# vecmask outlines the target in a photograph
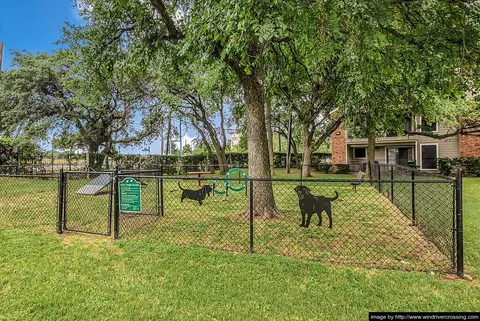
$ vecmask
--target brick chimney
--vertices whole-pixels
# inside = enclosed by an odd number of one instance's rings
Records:
[[[346,159],[346,131],[344,130],[342,125],[340,125],[338,129],[333,132],[331,136],[332,158],[332,163],[333,165],[338,164],[346,164],[347,160]]]

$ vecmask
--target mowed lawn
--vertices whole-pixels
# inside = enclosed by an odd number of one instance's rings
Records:
[[[19,319],[63,319],[67,320],[90,319],[190,319],[214,320],[279,319],[359,320],[367,318],[368,311],[474,311],[480,309],[480,234],[480,201],[478,195],[480,179],[466,178],[464,183],[465,237],[465,255],[466,273],[473,277],[473,281],[455,280],[449,276],[438,273],[410,272],[357,268],[352,268],[344,265],[309,262],[279,256],[210,251],[200,247],[167,245],[154,238],[128,238],[115,242],[108,237],[68,233],[58,236],[52,233],[28,232],[13,230],[0,231],[0,319],[10,320]],[[36,203],[49,202],[39,197]],[[194,205],[184,202],[187,209]],[[45,191],[53,183],[46,183]],[[15,189],[8,189],[10,194],[15,193]]]

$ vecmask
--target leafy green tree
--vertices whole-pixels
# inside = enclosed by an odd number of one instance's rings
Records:
[[[188,155],[192,154],[193,151],[191,145],[189,144],[185,144],[187,145],[183,146],[182,151],[184,155]]]
[[[220,61],[228,65],[236,76],[243,90],[243,97],[246,107],[246,120],[248,132],[249,166],[249,176],[254,177],[270,178],[270,172],[266,124],[265,119],[265,94],[262,77],[267,65],[264,61],[266,48],[275,42],[288,41],[297,19],[301,19],[301,12],[297,10],[298,2],[286,0],[271,2],[261,2],[249,0],[199,1],[178,1],[168,3],[162,0],[139,1],[122,1],[84,0],[90,9],[85,14],[89,24],[83,29],[83,33],[90,42],[89,46],[93,53],[91,57],[111,66],[118,58],[118,53],[127,50],[135,55],[131,58],[137,61],[139,65],[148,64],[147,59],[160,56],[168,57],[168,51],[174,49],[185,57],[193,59]],[[254,191],[256,196],[255,214],[270,218],[276,215],[272,184],[268,182],[258,182]],[[70,31],[71,36],[76,32]]]
[[[160,102],[159,110],[150,110],[149,121],[153,123],[158,123],[157,116],[163,117],[165,107],[182,118],[186,118],[199,134],[202,141],[209,151],[214,150],[218,160],[221,174],[225,174],[227,170],[227,162],[225,153],[227,145],[226,128],[231,122],[230,109],[241,103],[238,97],[238,86],[232,81],[232,77],[225,65],[221,63],[206,65],[201,65],[194,62],[190,64],[171,64],[161,61],[156,65],[156,70],[152,70],[157,95]]]
[[[117,70],[109,72],[93,73],[74,51],[60,51],[51,55],[42,53],[35,55],[16,53],[13,61],[16,68],[9,70],[2,75],[1,81],[2,91],[0,95],[0,114],[8,126],[3,130],[12,135],[20,133],[25,137],[47,139],[48,135],[53,133],[54,137],[53,145],[64,148],[87,147],[90,153],[102,152],[103,157],[115,150],[115,144],[131,144],[146,138],[151,134],[148,129],[136,130],[132,123],[146,110],[156,103],[150,99],[147,86],[137,82],[133,83]],[[102,160],[95,163],[101,166]]]
[[[340,47],[342,36],[335,28],[336,19],[334,13],[329,10],[328,3],[313,2],[308,5],[299,8],[302,18],[296,21],[297,36],[286,42],[278,42],[271,45],[266,55],[268,60],[276,68],[270,68],[266,74],[265,81],[267,89],[275,96],[274,102],[277,106],[273,109],[281,109],[284,105],[287,114],[294,114],[295,127],[301,131],[301,145],[303,153],[302,166],[303,176],[311,176],[311,156],[341,123],[341,117],[331,118],[331,112],[338,108],[337,103],[338,88],[343,80],[338,68],[342,53]]]
[[[459,98],[464,101],[465,93],[474,88],[478,88],[478,75],[479,47],[480,32],[478,15],[479,3],[464,1],[356,1],[348,3],[341,1],[336,4],[336,11],[340,21],[349,20],[351,24],[339,24],[337,28],[345,35],[342,47],[344,60],[339,65],[344,81],[338,89],[341,93],[341,110],[347,127],[355,136],[369,137],[368,159],[373,162],[374,156],[375,138],[393,131],[404,131],[404,114],[422,115],[430,120],[439,115],[452,115],[452,109],[447,110],[446,105],[438,102]]]

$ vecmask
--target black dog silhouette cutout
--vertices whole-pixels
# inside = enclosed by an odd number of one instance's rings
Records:
[[[305,186],[298,186],[294,189],[297,194],[299,198],[299,205],[301,212],[302,218],[302,222],[300,226],[307,228],[309,227],[312,215],[317,213],[319,220],[318,226],[322,225],[322,213],[324,210],[329,219],[329,228],[332,228],[332,217],[331,202],[337,199],[339,195],[337,191],[335,191],[335,197],[330,198],[323,196],[318,196],[312,195],[309,188]]]
[[[204,199],[205,199],[207,195],[210,196],[210,192],[212,192],[213,188],[209,185],[204,185],[201,189],[197,190],[195,190],[185,189],[181,187],[180,182],[178,182],[178,186],[182,191],[181,201],[183,203],[184,198],[195,200],[197,200],[201,206]]]

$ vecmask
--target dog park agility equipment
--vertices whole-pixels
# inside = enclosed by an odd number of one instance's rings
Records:
[[[213,188],[215,193],[220,195],[227,194],[229,189],[233,191],[238,192],[242,191],[247,187],[248,181],[248,177],[247,175],[242,169],[238,168],[231,168],[227,173],[223,182],[225,186],[223,190],[217,190],[216,188],[218,184],[218,180],[216,178],[213,183]],[[243,176],[243,184],[239,186],[238,187],[234,186],[230,183],[232,179],[231,175],[235,173],[238,173],[238,178],[240,181],[241,177],[239,176]]]
[[[96,195],[111,182],[112,178],[111,174],[103,174],[98,176],[92,180],[87,184],[78,190],[77,189],[76,194],[89,195]]]

